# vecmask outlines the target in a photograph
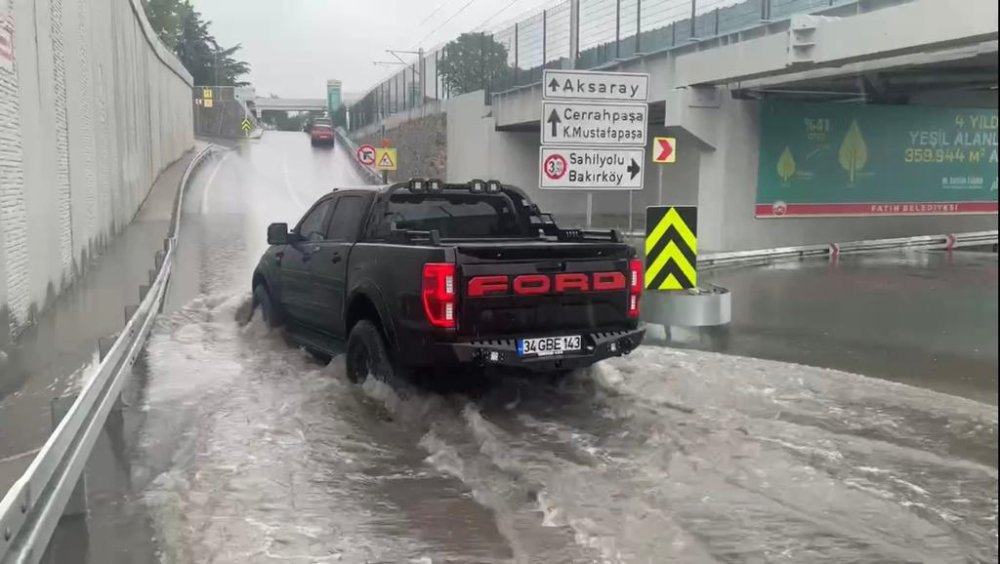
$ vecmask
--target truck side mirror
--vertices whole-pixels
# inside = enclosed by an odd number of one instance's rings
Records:
[[[268,226],[267,233],[267,241],[269,245],[286,245],[290,243],[291,238],[288,229],[287,223],[273,223]]]

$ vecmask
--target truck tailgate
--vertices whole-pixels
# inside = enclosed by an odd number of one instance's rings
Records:
[[[572,331],[582,332],[627,327],[631,321],[628,316],[629,248],[621,244],[599,243],[508,242],[464,244],[457,245],[457,259],[459,266],[458,334],[469,336],[513,336]]]

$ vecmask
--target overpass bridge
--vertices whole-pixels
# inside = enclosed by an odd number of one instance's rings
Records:
[[[264,97],[255,97],[253,101],[251,102],[258,118],[260,118],[262,112],[266,110],[283,111],[326,111],[328,102],[324,99],[300,99],[286,98]]]
[[[484,92],[454,96],[437,83],[436,53],[372,89],[351,111],[352,137],[369,140],[381,134],[402,139],[413,126],[392,133],[400,124],[438,113],[446,113],[446,178],[499,177],[529,189],[531,196],[569,221],[606,226],[642,225],[644,206],[665,202],[699,206],[699,244],[714,250],[733,250],[948,231],[996,228],[996,193],[987,194],[987,215],[949,216],[798,218],[765,221],[756,215],[762,108],[766,102],[806,101],[821,104],[867,103],[878,113],[886,105],[939,106],[983,108],[995,112],[997,105],[997,3],[977,0],[962,2],[962,17],[955,17],[953,5],[935,0],[869,0],[865,1],[751,0],[727,2],[669,1],[632,10],[622,1],[619,10],[601,11],[599,2],[572,0],[491,34],[493,39],[508,48],[508,71],[488,83]],[[588,196],[537,190],[542,71],[550,67],[649,73],[649,134],[678,137],[678,163],[662,168],[646,162],[644,189],[626,197],[595,191]],[[424,97],[400,96],[408,84],[424,85]],[[400,165],[408,161],[404,146]]]

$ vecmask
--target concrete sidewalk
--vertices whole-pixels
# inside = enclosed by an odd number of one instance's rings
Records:
[[[124,307],[139,303],[138,287],[148,283],[148,271],[154,267],[154,256],[166,237],[179,185],[185,169],[204,144],[200,144],[162,172],[132,222],[118,235],[104,252],[92,260],[83,276],[44,310],[36,324],[25,331],[9,349],[0,353],[0,497],[30,463],[34,455],[47,438],[52,428],[50,405],[52,399],[71,394],[80,387],[81,379],[96,362],[96,347],[98,338],[116,334],[124,325]]]

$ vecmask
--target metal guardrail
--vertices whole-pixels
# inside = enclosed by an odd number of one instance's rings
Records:
[[[372,167],[359,163],[356,157],[357,146],[348,136],[347,132],[343,128],[338,126],[335,130],[338,140],[349,152],[349,156],[355,167],[369,183],[379,185],[383,184],[382,175]]]
[[[971,246],[998,244],[998,230],[965,233],[919,236],[813,245],[796,246],[744,251],[705,253],[698,257],[698,268],[712,268],[730,265],[810,257],[827,256],[833,258],[841,254],[907,248],[937,248],[950,249]]]
[[[0,562],[33,564],[40,561],[55,529],[80,479],[94,445],[113,406],[118,399],[128,373],[143,347],[163,300],[172,270],[184,193],[193,171],[215,147],[210,145],[198,153],[185,170],[175,202],[174,215],[163,250],[156,253],[157,272],[140,303],[102,359],[92,379],[84,385],[82,390],[25,472],[13,485],[0,502]]]

